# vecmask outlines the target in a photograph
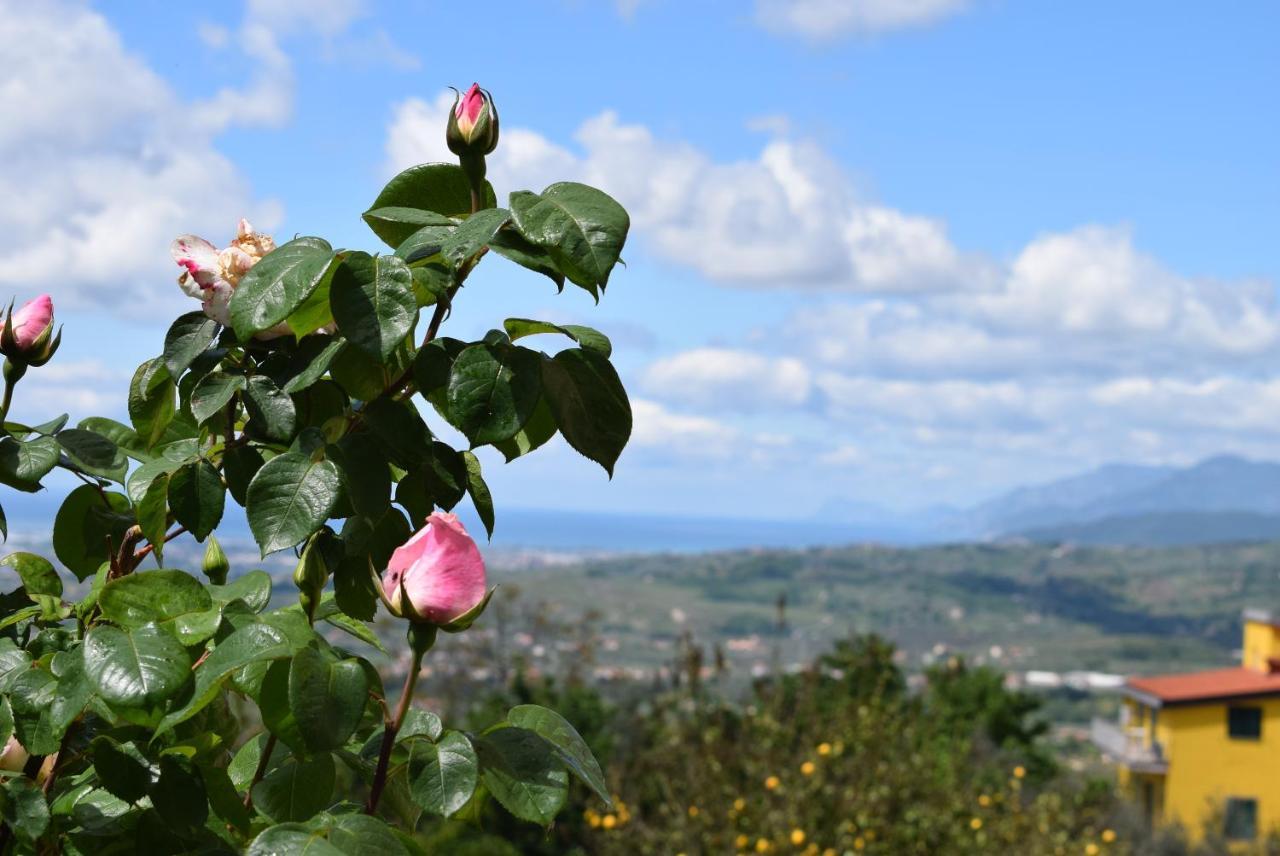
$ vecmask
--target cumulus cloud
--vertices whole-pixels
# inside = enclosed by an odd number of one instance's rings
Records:
[[[662,404],[648,399],[632,399],[633,429],[627,455],[641,457],[651,463],[675,463],[692,460],[714,463],[737,463],[763,465],[775,464],[779,456],[787,453],[793,444],[793,437],[777,432],[749,432],[710,417],[674,411]]]
[[[278,216],[276,206],[253,201],[247,182],[234,166],[212,146],[213,127],[193,128],[189,123],[189,106],[139,57],[128,51],[102,16],[75,3],[6,4],[0,19],[0,40],[6,44],[6,60],[0,72],[0,190],[0,289],[51,290],[63,308],[131,306],[120,294],[180,302],[166,248],[173,235],[188,231],[205,231],[215,238],[229,232],[240,215],[255,216],[267,226]]]
[[[771,358],[748,351],[717,348],[698,348],[655,361],[644,373],[642,384],[647,391],[667,399],[711,408],[745,410],[775,407],[796,407],[804,404],[810,393],[810,374],[804,363],[794,358]]]
[[[988,277],[987,264],[954,248],[940,222],[899,212],[859,199],[841,168],[815,143],[779,137],[770,140],[754,159],[723,163],[687,143],[660,139],[644,126],[624,123],[615,112],[606,111],[582,123],[575,134],[576,152],[526,128],[504,123],[502,144],[489,160],[489,177],[501,197],[513,189],[540,189],[555,180],[574,179],[600,186],[628,207],[638,237],[656,255],[689,266],[713,280],[736,286],[846,292],[914,292],[979,287]],[[445,92],[432,101],[410,98],[395,107],[386,142],[388,174],[418,163],[451,159],[442,136],[453,94]]]
[[[963,11],[969,6],[968,0],[756,0],[756,21],[766,29],[779,34],[798,36],[816,42],[830,41],[851,35],[866,35],[929,25]]]

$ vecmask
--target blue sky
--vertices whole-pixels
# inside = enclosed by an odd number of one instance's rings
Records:
[[[167,321],[185,307],[166,248],[170,238],[188,230],[225,243],[242,213],[279,235],[320,234],[338,245],[377,248],[358,216],[395,169],[443,157],[441,92],[478,80],[493,92],[503,116],[503,141],[490,166],[500,194],[565,178],[589,181],[617,196],[634,214],[627,261],[598,307],[575,288],[562,295],[493,258],[460,297],[452,334],[477,336],[510,314],[589,322],[614,335],[618,361],[636,403],[637,433],[612,482],[562,445],[490,473],[499,501],[516,506],[789,517],[850,500],[900,506],[971,502],[1008,487],[1113,461],[1185,462],[1223,451],[1278,458],[1280,321],[1275,304],[1280,181],[1274,87],[1280,68],[1273,42],[1280,14],[1274,3],[1195,4],[953,0],[768,0],[688,3],[654,0],[494,3],[480,20],[460,21],[454,4],[328,0],[201,4],[168,2],[0,3],[0,290],[22,298],[47,289],[61,308],[66,344],[36,390],[23,385],[19,414],[119,412],[132,367],[159,351]]]

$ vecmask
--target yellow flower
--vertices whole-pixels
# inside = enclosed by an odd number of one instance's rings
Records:
[[[764,838],[758,838],[755,844],[755,850],[759,853],[767,853],[771,848],[770,842]]]
[[[735,845],[737,849],[744,850],[749,846],[750,840],[748,836],[744,834],[739,834],[735,840]]]
[[[823,741],[817,748],[817,753],[821,756],[827,756],[831,754],[832,748],[831,744]]]
[[[986,794],[981,794],[978,798],[978,802],[980,806],[985,807],[989,807],[992,801],[990,796]]]
[[[1091,842],[1085,846],[1085,852],[1086,856],[1096,856],[1101,851],[1097,844]]]
[[[1026,770],[1023,766],[1019,765],[1013,769],[1013,775],[1016,779],[1020,779],[1024,778],[1026,774]]]
[[[687,810],[688,816],[691,818],[697,818],[700,813],[698,806],[694,805],[690,805]]]
[[[811,761],[807,761],[802,764],[800,769],[802,774],[806,776],[812,775],[816,769],[816,765]]]
[[[833,848],[828,848],[822,851],[822,856],[838,856],[837,851]]]
[[[767,777],[764,783],[765,789],[773,790],[779,787],[780,781],[778,777],[772,775]]]
[[[739,797],[734,800],[733,805],[733,809],[736,811],[743,811],[745,807],[745,799]]]
[[[853,843],[854,849],[858,851],[861,851],[865,849],[866,844],[865,840],[861,837],[856,837]]]
[[[1106,843],[1111,843],[1115,841],[1117,837],[1117,835],[1115,831],[1109,828],[1102,831],[1101,836],[1102,841]]]
[[[982,819],[977,817],[973,817],[970,821],[969,825],[972,830],[978,830],[982,828],[983,823]]]
[[[791,830],[790,836],[790,840],[793,845],[798,846],[802,845],[805,842],[806,836],[804,831],[798,828]]]
[[[601,823],[604,829],[611,830],[615,828],[617,824],[617,819],[615,815],[611,814],[607,814],[602,818]]]

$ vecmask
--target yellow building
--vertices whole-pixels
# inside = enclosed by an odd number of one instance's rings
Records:
[[[1259,610],[1245,611],[1242,662],[1239,667],[1126,680],[1119,723],[1094,721],[1093,741],[1119,765],[1121,783],[1139,801],[1150,822],[1178,821],[1198,838],[1207,823],[1221,824],[1221,830],[1230,841],[1253,841],[1280,824],[1280,665],[1280,619]]]

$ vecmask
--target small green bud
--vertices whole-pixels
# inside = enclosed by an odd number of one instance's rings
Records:
[[[214,535],[209,535],[204,556],[202,570],[205,576],[215,585],[225,585],[230,567],[228,558]]]

